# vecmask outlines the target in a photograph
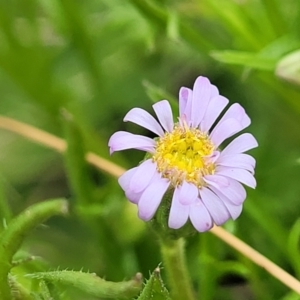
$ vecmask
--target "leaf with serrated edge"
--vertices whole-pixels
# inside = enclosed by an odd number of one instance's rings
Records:
[[[26,277],[38,279],[57,284],[57,283],[65,285],[74,287],[86,293],[97,297],[101,297],[109,299],[131,299],[138,294],[141,289],[142,283],[142,275],[139,273],[136,274],[134,278],[128,281],[120,282],[113,282],[107,281],[99,277],[94,273],[87,273],[79,271],[75,271],[61,270],[63,271],[39,272],[31,274],[27,274]]]
[[[169,293],[164,284],[160,275],[160,269],[158,266],[153,272],[151,275],[149,280],[147,281],[143,290],[139,297],[138,296],[137,300],[149,300],[147,299],[156,300],[171,300]]]

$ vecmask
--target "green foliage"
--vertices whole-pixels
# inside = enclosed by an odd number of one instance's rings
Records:
[[[67,205],[66,201],[62,200],[51,200],[51,201],[40,203],[35,205],[28,209],[18,216],[12,220],[1,234],[0,238],[0,296],[4,299],[9,299],[9,295],[10,293],[8,283],[8,278],[10,270],[12,267],[12,261],[13,257],[17,251],[20,247],[25,235],[29,233],[32,229],[51,216],[59,214],[65,214],[67,211]]]
[[[299,254],[299,205],[300,185],[299,153],[300,145],[299,132],[300,96],[299,92],[300,4],[299,0],[249,0],[245,1],[219,0],[186,1],[132,0],[75,1],[41,0],[2,0],[0,6],[0,114],[29,123],[65,139],[68,147],[63,157],[23,139],[0,127],[0,245],[6,245],[0,249],[0,298],[9,297],[11,289],[13,299],[80,299],[95,300],[96,296],[75,288],[80,276],[102,283],[127,284],[124,278],[130,278],[139,271],[146,275],[162,260],[156,236],[137,218],[136,207],[126,200],[115,178],[87,165],[85,158],[86,152],[92,151],[127,168],[137,165],[142,159],[142,153],[130,151],[109,157],[107,142],[111,134],[117,130],[132,130],[137,133],[147,134],[145,130],[121,121],[128,110],[136,106],[151,110],[151,103],[163,99],[170,99],[176,119],[178,91],[181,86],[190,87],[198,75],[206,75],[231,102],[239,102],[245,107],[252,121],[250,131],[258,138],[259,146],[252,154],[257,160],[256,176],[259,187],[254,191],[249,191],[242,216],[235,223],[235,234],[294,275],[300,277]],[[196,295],[203,300],[224,299],[273,299],[294,300],[300,297],[208,234],[189,236],[187,244],[187,262]],[[154,271],[142,292],[163,299],[168,299],[160,274]],[[47,227],[38,225],[52,215],[61,214],[60,205],[65,206],[65,201],[43,202],[47,198],[66,198],[70,207],[70,218],[52,218]],[[62,274],[76,276],[61,287],[57,282]],[[82,269],[90,272],[54,271],[59,265],[61,269]],[[88,273],[96,272],[103,280]],[[161,287],[163,291],[161,296],[156,289]],[[166,286],[171,287],[167,274]],[[28,260],[32,255],[40,258]]]
[[[160,269],[158,266],[152,273],[149,278],[146,282],[142,292],[141,293],[137,299],[138,300],[145,300],[149,299],[158,300],[171,300],[169,293],[165,286],[160,274]]]
[[[138,293],[141,288],[142,281],[141,280],[140,274],[137,274],[135,278],[129,281],[116,283],[114,282],[110,282],[98,277],[95,273],[86,273],[82,272],[70,271],[63,271],[41,272],[31,274],[26,274],[27,277],[36,279],[41,280],[42,284],[42,291],[46,296],[46,294],[50,295],[50,292],[47,288],[43,282],[48,282],[61,285],[65,285],[74,287],[90,295],[103,298],[112,299],[118,298],[123,299],[129,299],[133,297]]]

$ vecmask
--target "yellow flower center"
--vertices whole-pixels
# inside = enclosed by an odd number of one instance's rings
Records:
[[[200,188],[205,184],[203,177],[204,175],[213,174],[215,169],[215,166],[208,157],[214,152],[214,146],[206,134],[195,128],[189,128],[185,123],[184,127],[177,124],[172,132],[168,133],[168,132],[157,140],[156,149],[155,153],[152,158],[157,164],[157,170],[161,173],[163,177],[169,179],[174,187],[181,184],[184,180],[188,182],[193,183]]]

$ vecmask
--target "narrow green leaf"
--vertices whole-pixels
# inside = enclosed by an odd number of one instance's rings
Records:
[[[230,273],[228,274],[234,274],[239,275],[245,278],[250,274],[249,269],[243,264],[239,262],[235,261],[223,261],[221,262],[217,262],[217,263],[216,267],[219,273],[219,277],[220,276]]]
[[[287,251],[285,243],[281,242],[286,240],[286,232],[282,225],[278,222],[271,216],[264,214],[262,209],[257,204],[254,199],[249,199],[249,197],[245,207],[245,211],[251,218],[255,220],[260,227],[266,232],[268,236],[276,246],[285,256]],[[261,196],[266,202],[271,202],[271,200],[265,197]]]
[[[236,65],[240,65],[244,67],[252,68],[260,70],[272,71],[275,68],[277,60],[271,57],[263,56],[256,53],[238,51],[227,50],[223,51],[212,51],[210,54],[213,58],[219,61],[224,63]]]
[[[253,29],[253,24],[247,15],[246,10],[242,10],[240,5],[234,1],[222,1],[222,4],[220,6],[220,1],[216,0],[206,0],[205,3],[210,6],[213,11],[213,13],[217,15],[225,28],[230,32],[231,36],[237,39],[249,48],[254,49],[260,49],[263,35],[258,36]]]
[[[94,189],[94,187],[92,183],[90,174],[88,169],[88,165],[85,159],[86,151],[83,140],[81,132],[72,115],[66,111],[63,111],[64,123],[64,130],[65,136],[67,143],[67,149],[65,155],[65,161],[66,169],[70,187],[75,195],[78,205],[84,206],[88,203],[93,203],[93,197],[92,193]]]
[[[160,269],[161,268],[157,267],[150,276],[150,278],[146,283],[144,288],[142,292],[137,299],[138,300],[149,300],[147,299],[156,300],[171,300],[168,290],[166,288],[160,275]]]
[[[285,33],[287,26],[286,21],[283,16],[282,11],[282,7],[277,4],[281,3],[280,4],[282,3],[272,0],[261,0],[265,7],[267,14],[274,29],[274,30],[279,36]]]
[[[283,36],[282,36],[278,39],[274,40],[262,49],[259,53],[262,57],[267,57],[276,59],[277,61],[287,54],[300,48],[300,41],[298,37],[295,35],[291,34]]]
[[[5,224],[11,219],[12,215],[9,207],[7,202],[5,190],[4,183],[1,179],[3,178],[0,178],[0,231],[5,228]]]
[[[152,23],[152,26],[158,27],[161,31],[165,30],[168,34],[169,27],[168,29],[169,23],[168,12],[162,9],[161,6],[155,5],[153,2],[145,0],[130,0],[131,3],[140,11],[142,15]],[[214,45],[209,41],[204,38],[187,20],[180,20],[179,17],[176,21],[178,28],[178,34],[190,45],[199,51],[203,52],[208,49],[213,49]]]
[[[276,67],[275,73],[277,76],[297,85],[300,85],[300,50],[296,50],[296,51],[290,53],[282,58],[278,63]]]
[[[294,268],[299,278],[300,274],[300,253],[299,249],[300,243],[300,217],[294,224],[291,230],[290,231],[288,238],[288,242],[287,246],[291,264]]]
[[[51,295],[50,291],[47,285],[44,280],[41,280],[39,283],[40,293],[43,299],[44,300],[51,300],[53,299]]]
[[[169,101],[173,112],[174,113],[176,112],[175,116],[176,114],[177,116],[178,106],[178,100],[173,96],[169,93],[167,92],[163,89],[144,79],[143,84],[146,90],[146,92],[148,96],[153,103],[155,103],[161,100],[165,99]]]
[[[99,277],[93,273],[87,273],[76,271],[70,271],[65,270],[61,271],[41,272],[31,274],[27,274],[26,277],[42,280],[56,284],[60,284],[68,286],[74,287],[88,294],[92,295],[96,297],[101,297],[109,299],[119,298],[122,299],[129,299],[136,296],[141,289],[142,285],[142,277],[140,273],[137,273],[135,277],[131,281],[117,282],[113,282],[107,281]]]
[[[10,291],[8,284],[7,277],[10,270],[12,266],[12,259],[14,255],[19,248],[25,236],[35,227],[43,222],[51,216],[65,214],[67,211],[67,202],[61,198],[56,200],[51,200],[36,204],[30,207],[23,212],[12,220],[8,225],[6,229],[1,233],[0,238],[0,299],[9,299]]]
[[[82,7],[83,2],[76,2],[70,0],[60,1],[61,8],[65,16],[65,20],[68,24],[71,39],[74,44],[79,51],[79,53],[89,72],[93,76],[92,78],[96,92],[102,83],[102,73],[99,67],[97,60],[97,54],[94,48],[93,38],[90,33],[86,24],[85,18],[88,18],[84,13],[85,11],[83,5]]]
[[[281,300],[298,300],[300,299],[299,294],[296,293],[292,291],[288,292],[285,296],[280,299]]]

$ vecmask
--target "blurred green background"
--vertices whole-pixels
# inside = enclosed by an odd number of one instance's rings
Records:
[[[300,276],[299,234],[300,186],[300,4],[299,0],[193,0],[189,1],[169,0],[90,0],[83,1],[60,0],[0,0],[0,114],[25,122],[66,139],[70,145],[68,153],[63,156],[26,140],[8,131],[0,129],[0,180],[1,218],[17,214],[31,204],[55,197],[65,197],[71,202],[72,212],[68,218],[52,218],[45,226],[37,228],[26,240],[19,255],[33,254],[42,258],[14,269],[15,274],[23,281],[22,274],[40,270],[67,269],[90,271],[113,281],[131,278],[138,271],[147,276],[161,260],[155,236],[137,219],[135,207],[127,202],[115,178],[86,165],[83,160],[84,151],[92,151],[127,168],[135,166],[142,158],[143,153],[134,150],[115,154],[109,159],[107,142],[113,131],[124,130],[150,135],[148,131],[121,121],[127,111],[136,106],[151,110],[152,101],[177,99],[180,86],[191,86],[198,75],[207,76],[232,103],[237,102],[244,106],[253,122],[248,130],[257,138],[260,147],[250,152],[257,160],[256,176],[259,187],[254,191],[249,190],[243,214],[236,222],[228,222],[225,227],[296,277]],[[195,287],[202,300],[219,299],[275,299],[294,300],[300,298],[275,279],[207,232],[188,240],[187,251],[189,266]],[[95,299],[66,287],[60,287],[60,291],[66,291],[62,299]],[[11,211],[5,211],[5,200]]]

